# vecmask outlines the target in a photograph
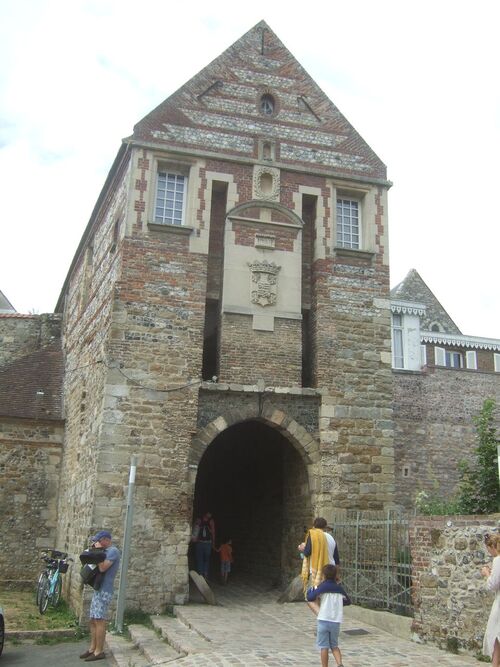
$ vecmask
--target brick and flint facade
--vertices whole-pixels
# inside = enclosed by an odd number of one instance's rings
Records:
[[[184,602],[188,597],[189,537],[193,514],[208,508],[216,515],[220,537],[233,536],[239,569],[282,582],[297,570],[295,546],[313,516],[333,506],[383,508],[394,501],[387,208],[387,169],[264,22],[260,23],[136,125],[132,136],[124,140],[71,267],[57,308],[64,313],[65,393],[66,428],[59,498],[58,544],[77,553],[91,530],[106,525],[122,538],[124,497],[131,455],[138,457],[129,598],[136,606],[159,611],[165,603]],[[338,198],[357,201],[361,241],[354,250],[336,245],[336,211]],[[82,597],[77,576],[71,579],[71,599]],[[179,218],[169,217],[177,196]]]
[[[385,166],[263,21],[251,30],[137,124],[132,135],[123,141],[69,270],[53,320],[40,324],[48,333],[57,319],[64,361],[63,392],[42,433],[37,423],[29,433],[5,395],[0,405],[0,436],[3,452],[14,443],[16,455],[7,461],[18,508],[28,501],[20,480],[34,470],[45,479],[36,502],[51,504],[45,536],[59,548],[78,555],[92,532],[105,526],[121,545],[129,467],[133,454],[138,458],[127,606],[153,611],[188,600],[191,523],[200,512],[210,510],[216,518],[217,540],[233,538],[236,571],[283,584],[301,569],[296,547],[315,514],[330,518],[336,508],[383,509],[404,502],[406,480],[396,476],[395,462],[403,466],[415,425],[415,385],[433,380],[400,375],[395,392],[392,366],[387,211],[388,180]],[[27,319],[0,315],[0,338],[4,335],[6,369],[32,347],[44,349]],[[64,578],[71,605],[82,612],[86,601],[76,567]],[[33,529],[44,517],[26,514],[17,529],[27,554]],[[18,437],[22,427],[30,456],[23,456]],[[412,459],[425,458],[426,436]],[[25,349],[11,333],[24,331]],[[423,461],[411,474],[427,475]]]

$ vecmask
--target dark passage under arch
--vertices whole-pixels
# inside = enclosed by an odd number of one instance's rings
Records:
[[[285,584],[300,571],[300,561],[296,548],[303,536],[304,527],[312,520],[307,470],[303,460],[292,444],[278,431],[257,420],[250,420],[231,426],[214,439],[200,461],[196,480],[193,517],[207,511],[212,512],[216,525],[216,543],[232,537],[234,552],[234,572],[277,585]],[[219,560],[217,554],[212,554],[211,578],[217,576]]]

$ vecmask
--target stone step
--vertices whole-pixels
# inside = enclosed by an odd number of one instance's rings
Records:
[[[148,667],[150,664],[149,660],[139,652],[138,648],[128,639],[120,635],[115,635],[108,632],[106,638],[107,657],[110,663],[116,667]]]
[[[213,650],[214,646],[197,632],[191,629],[176,617],[160,616],[156,616],[151,618],[153,625],[160,633],[163,638],[178,652],[186,655]]]
[[[142,655],[146,657],[150,665],[162,665],[182,657],[184,657],[185,653],[177,650],[171,645],[159,637],[155,631],[142,625],[133,624],[128,626],[128,630],[132,641]]]

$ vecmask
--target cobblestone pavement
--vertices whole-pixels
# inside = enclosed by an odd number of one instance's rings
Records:
[[[218,606],[191,604],[176,608],[177,617],[208,640],[207,649],[175,660],[169,664],[181,667],[233,667],[239,665],[251,667],[282,667],[296,665],[316,667],[320,664],[319,654],[315,646],[315,617],[304,603],[279,604],[275,602],[277,595],[275,591],[268,594],[262,589],[232,581],[225,587],[215,588]],[[463,667],[482,664],[471,656],[450,654],[433,647],[399,639],[384,631],[351,618],[345,618],[339,641],[345,667],[406,667],[420,665],[446,667]],[[330,654],[330,665],[335,666],[334,658]]]

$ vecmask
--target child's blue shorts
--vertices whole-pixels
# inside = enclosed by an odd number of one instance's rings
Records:
[[[340,623],[331,621],[319,620],[317,622],[317,647],[320,649],[332,649],[338,647],[338,640],[340,628]]]

